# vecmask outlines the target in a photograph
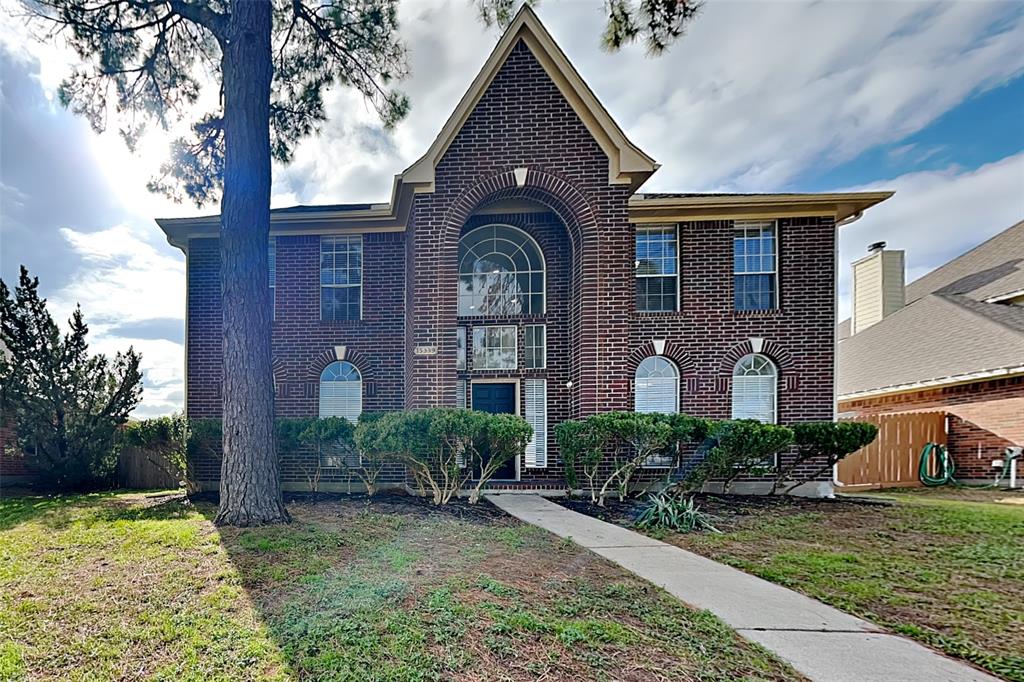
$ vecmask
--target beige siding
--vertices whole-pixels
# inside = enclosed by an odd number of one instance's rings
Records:
[[[852,333],[857,334],[903,307],[904,303],[904,251],[888,251],[882,250],[853,263],[853,302]]]

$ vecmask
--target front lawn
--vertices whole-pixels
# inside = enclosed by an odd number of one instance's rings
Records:
[[[794,589],[974,663],[1007,679],[1024,682],[1024,504],[1024,494],[991,490],[946,488],[890,491],[872,496],[895,501],[895,506],[872,506],[847,502],[702,497],[701,508],[713,514],[723,534],[670,534],[665,540]],[[1019,504],[996,503],[1009,498]]]
[[[412,498],[396,496],[289,504],[295,522],[288,526],[243,530],[214,528],[210,503],[188,504],[180,495],[109,494],[61,498],[0,499],[0,679],[176,680],[302,679],[357,680],[793,680],[802,678],[762,650],[746,643],[713,616],[686,608],[671,597],[572,544],[515,521],[486,504],[437,511]]]

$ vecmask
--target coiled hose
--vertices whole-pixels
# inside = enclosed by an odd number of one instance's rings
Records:
[[[958,483],[954,477],[955,469],[953,461],[944,445],[929,442],[923,447],[919,467],[919,478],[925,486],[935,486]],[[932,476],[928,472],[933,453],[936,459],[936,475]]]

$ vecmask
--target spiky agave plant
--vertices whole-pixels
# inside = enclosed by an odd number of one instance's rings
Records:
[[[644,530],[671,530],[683,533],[699,531],[721,532],[712,523],[712,517],[701,510],[692,497],[672,490],[665,490],[660,493],[649,495],[648,502],[636,520],[635,527]]]

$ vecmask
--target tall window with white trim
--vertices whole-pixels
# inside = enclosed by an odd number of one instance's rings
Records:
[[[777,276],[778,262],[777,228],[775,220],[765,221],[735,221],[733,241],[734,263],[734,308],[739,311],[770,310],[778,307],[778,280]]]
[[[732,419],[753,419],[766,423],[775,423],[777,418],[777,370],[771,359],[759,354],[749,354],[740,359],[735,368],[732,379]]]
[[[327,321],[361,320],[362,284],[362,235],[345,235],[343,236],[321,236],[320,245],[321,319]]]
[[[678,310],[678,250],[677,227],[673,226],[637,227],[635,239],[636,305],[637,312],[669,312]]]
[[[361,376],[357,368],[349,362],[341,361],[331,362],[322,372],[320,378],[319,417],[344,417],[355,424],[362,410],[362,385]]]
[[[510,225],[495,224],[482,226],[471,230],[462,236],[459,243],[459,270],[458,315],[463,316],[542,315],[545,311],[545,265],[539,245],[525,232]]]

